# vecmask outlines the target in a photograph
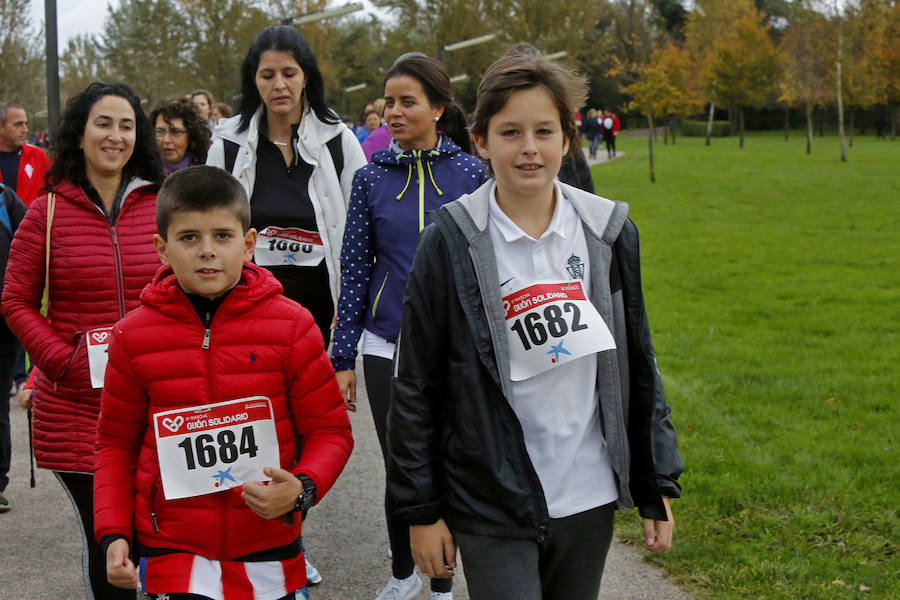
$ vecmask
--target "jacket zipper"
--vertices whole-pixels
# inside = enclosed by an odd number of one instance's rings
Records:
[[[96,209],[103,217],[107,222],[113,246],[113,250],[117,292],[117,305],[119,313],[119,319],[123,318],[125,314],[124,284],[123,279],[121,256],[117,233],[117,226],[109,222],[109,218],[101,208],[88,199],[88,203]],[[123,198],[119,213],[120,215],[124,206],[126,198]]]
[[[389,272],[386,272],[384,278],[383,282],[380,288],[373,303],[372,312],[372,316],[374,319],[379,300],[387,282],[389,276]]]
[[[111,224],[110,229],[113,245],[116,277],[117,289],[117,295],[119,314],[119,320],[125,316],[124,282],[123,281],[122,264],[119,243],[117,233],[117,227]]]
[[[82,345],[86,336],[82,332],[77,332],[80,334],[78,342],[72,355],[69,360],[60,373],[58,377],[54,382],[54,391],[56,391],[56,386],[58,381],[62,379],[75,360]]]
[[[159,533],[160,530],[158,522],[157,507],[157,492],[161,483],[161,476],[158,476],[154,481],[151,487],[150,494],[151,522],[154,533]]]
[[[518,425],[517,432],[518,445],[525,460],[530,468],[531,478],[537,491],[535,504],[544,523],[548,522],[549,516],[546,499],[537,473],[529,457],[524,439],[524,433],[512,407],[507,400],[500,411],[510,411],[512,420]],[[503,378],[499,362],[496,358],[496,341],[500,338],[490,314],[490,309],[482,297],[482,302],[494,352],[497,368],[501,393],[506,399],[506,393],[502,384]],[[484,284],[477,255],[474,249],[469,245],[469,254],[472,261],[480,294]],[[545,524],[538,525],[537,542],[542,543],[546,538],[547,528]]]
[[[202,324],[204,327],[204,332],[201,344],[201,349],[206,351],[207,374],[208,390],[208,401],[211,403],[215,401],[214,366],[211,348],[211,323],[214,317],[207,311],[202,318]],[[227,548],[226,540],[227,528],[223,525],[218,528],[221,536],[220,543],[220,555],[224,554]],[[227,502],[225,493],[221,493],[219,500],[221,504],[220,515],[226,514]]]
[[[425,192],[424,171],[421,160],[422,150],[414,150],[413,153],[416,158],[416,166],[418,182],[419,222],[419,233],[423,230],[425,225],[424,221],[425,215]]]

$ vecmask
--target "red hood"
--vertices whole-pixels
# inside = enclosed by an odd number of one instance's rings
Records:
[[[196,313],[177,284],[177,280],[171,266],[162,265],[156,272],[151,282],[142,290],[140,298],[143,304],[165,311],[169,315],[182,320],[194,320]],[[251,263],[244,263],[240,282],[229,294],[222,307],[229,312],[241,313],[249,306],[269,297],[279,295],[283,292],[282,286],[268,270]]]

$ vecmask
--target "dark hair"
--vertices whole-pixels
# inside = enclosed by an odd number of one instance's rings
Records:
[[[241,116],[238,128],[239,133],[246,130],[252,117],[262,102],[255,80],[261,56],[267,50],[281,51],[291,54],[302,70],[306,82],[302,96],[304,103],[308,103],[319,120],[325,123],[340,123],[338,115],[328,107],[325,101],[323,79],[315,57],[304,37],[294,27],[284,26],[269,26],[260,31],[253,42],[250,49],[241,66],[242,99],[238,112]]]
[[[512,92],[539,87],[546,89],[559,112],[561,128],[566,139],[572,141],[576,133],[574,115],[579,106],[583,105],[587,96],[587,83],[583,77],[555,62],[549,60],[531,44],[520,43],[510,49],[487,69],[479,85],[471,130],[474,135],[486,135],[490,118],[504,108]]]
[[[150,123],[141,106],[139,99],[128,86],[122,83],[110,84],[93,82],[83,91],[69,99],[52,136],[51,153],[53,157],[52,163],[45,176],[48,189],[52,189],[62,181],[67,180],[83,187],[92,187],[87,177],[84,154],[80,146],[91,110],[96,103],[105,96],[118,96],[129,102],[135,114],[135,143],[132,155],[123,168],[123,180],[139,177],[152,182],[159,182],[162,178],[158,149]]]
[[[244,188],[231,174],[217,167],[199,165],[178,170],[167,178],[158,192],[156,206],[156,221],[159,235],[167,241],[168,228],[174,215],[178,213],[193,212],[207,212],[217,208],[224,208],[231,211],[240,222],[244,233],[248,232],[250,225],[250,206]]]
[[[194,110],[193,105],[189,100],[182,98],[174,98],[162,101],[149,115],[150,126],[155,129],[157,118],[161,116],[166,123],[171,125],[172,119],[181,119],[183,123],[188,136],[187,154],[191,157],[193,164],[202,164],[206,162],[207,152],[211,142],[209,128],[206,122],[201,120]]]
[[[217,102],[212,107],[219,111],[223,118],[227,118],[232,116],[233,112],[231,107],[228,103],[224,102]]]
[[[444,110],[440,118],[436,123],[436,129],[440,130],[450,137],[463,151],[469,151],[471,147],[466,119],[462,110],[454,100],[448,71],[444,64],[419,52],[405,54],[396,60],[385,76],[385,83],[391,78],[404,75],[411,77],[420,83],[430,104],[434,106],[443,106]]]

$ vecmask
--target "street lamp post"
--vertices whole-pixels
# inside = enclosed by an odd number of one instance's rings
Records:
[[[324,10],[319,12],[306,15],[301,14],[296,16],[282,18],[281,25],[300,25],[329,18],[343,16],[364,9],[364,6],[360,3],[350,3],[343,6]]]
[[[46,65],[48,118],[48,129],[56,126],[60,111],[60,96],[58,54],[56,0],[45,0],[45,23]]]

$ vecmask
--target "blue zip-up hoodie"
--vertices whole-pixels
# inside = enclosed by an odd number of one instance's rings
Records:
[[[341,290],[338,305],[338,326],[334,333],[332,360],[335,370],[354,370],[358,343],[364,328],[390,341],[396,341],[400,328],[403,295],[420,233],[431,220],[426,214],[478,188],[488,178],[482,162],[459,148],[450,138],[442,135],[436,149],[401,151],[393,143],[390,149],[376,152],[371,163],[359,169],[354,177],[341,253]]]

